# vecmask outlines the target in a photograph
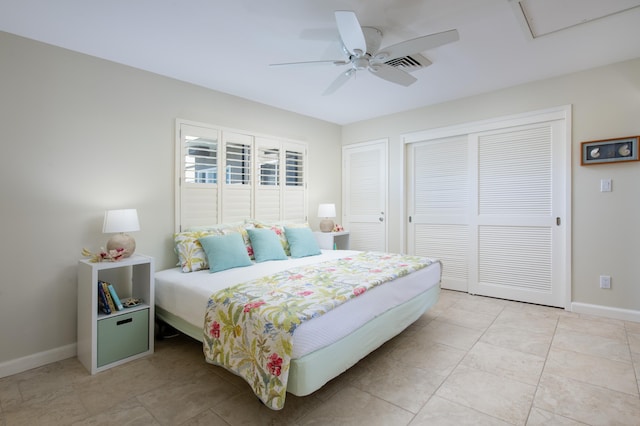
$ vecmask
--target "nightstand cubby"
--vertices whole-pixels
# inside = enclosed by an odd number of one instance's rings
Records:
[[[319,248],[327,250],[350,250],[350,245],[349,238],[350,234],[349,231],[340,231],[338,232],[314,232]]]
[[[116,262],[100,262],[94,263],[87,260],[80,260],[78,264],[78,294],[77,357],[92,375],[104,370],[153,353],[154,347],[154,285],[153,281],[154,267],[153,258],[135,254],[130,257]],[[139,305],[105,314],[99,307],[98,298],[98,280],[106,281],[113,285],[120,299],[131,297],[143,300]]]

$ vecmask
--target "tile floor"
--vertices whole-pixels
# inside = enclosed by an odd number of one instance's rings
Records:
[[[443,291],[439,303],[404,332],[312,395],[302,398],[289,395],[284,409],[276,413],[260,404],[243,381],[222,369],[204,363],[200,343],[181,336],[157,342],[155,354],[93,376],[89,375],[75,357],[0,380],[0,426],[27,425],[363,425],[640,425],[640,324],[578,315],[557,309]]]

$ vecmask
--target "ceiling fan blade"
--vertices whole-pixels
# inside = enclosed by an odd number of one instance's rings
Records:
[[[321,65],[345,65],[350,63],[348,61],[340,60],[321,60],[317,61],[309,61],[297,62],[281,63],[269,64],[270,67],[293,66]]]
[[[405,86],[409,86],[418,80],[413,76],[408,73],[390,65],[382,63],[383,64],[374,64],[369,67],[370,72],[375,75],[381,78],[391,82]]]
[[[348,81],[351,77],[351,76],[355,74],[356,70],[351,68],[338,76],[333,82],[323,93],[323,95],[328,95],[333,93]]]
[[[389,46],[379,50],[374,56],[375,61],[385,62],[394,59],[418,53],[452,42],[459,40],[459,35],[456,29],[442,32],[420,37]]]
[[[366,41],[360,24],[357,17],[353,11],[335,11],[335,17],[339,33],[343,43],[347,50],[351,53],[359,56],[366,53]],[[359,55],[357,53],[359,51]]]

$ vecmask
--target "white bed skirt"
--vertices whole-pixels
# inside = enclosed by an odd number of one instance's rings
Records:
[[[440,290],[441,264],[436,261],[431,265],[400,278],[391,283],[384,284],[344,304],[324,315],[302,324],[294,335],[292,356],[287,391],[298,396],[308,395],[321,387],[327,382],[352,366],[372,351],[406,328],[437,302]],[[177,269],[156,272],[156,316],[183,333],[199,341],[203,339],[204,314],[209,296],[215,291],[233,284],[251,279],[253,275],[271,273],[274,267],[284,269],[289,262],[264,262],[240,271],[244,272],[241,277],[233,276],[234,271],[224,274],[209,274],[208,270],[184,274]],[[347,251],[341,252],[325,251],[319,259],[305,258],[296,260],[301,264],[342,257],[355,253]]]
[[[415,321],[437,302],[441,287],[437,285],[408,301],[382,314],[336,342],[330,345],[297,359],[291,359],[290,371],[287,388],[287,392],[297,396],[309,395],[324,386],[327,382],[341,374],[377,348],[401,332]],[[163,321],[185,334],[201,342],[203,338],[203,329],[193,325],[156,306],[156,316]]]

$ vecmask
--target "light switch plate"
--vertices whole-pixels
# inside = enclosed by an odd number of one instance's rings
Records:
[[[608,179],[601,179],[600,184],[600,191],[603,192],[611,192],[612,190],[612,181],[609,177]]]

